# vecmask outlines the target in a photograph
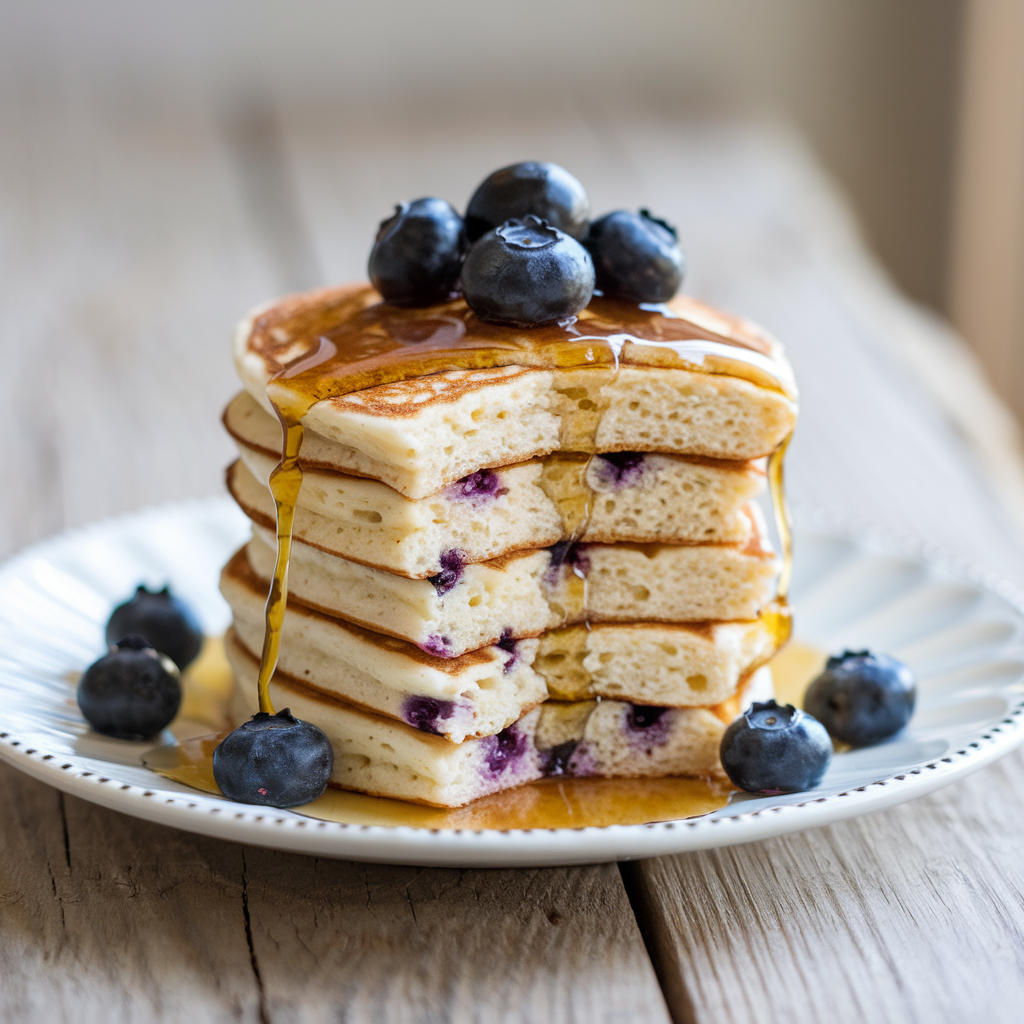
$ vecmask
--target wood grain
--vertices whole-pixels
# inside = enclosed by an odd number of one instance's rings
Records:
[[[465,871],[348,864],[249,850],[245,855],[254,957],[258,963],[268,1016],[275,1021],[335,1019],[337,1007],[347,1007],[347,1019],[362,1021],[474,1020],[487,1021],[668,1021],[669,1017],[615,866],[513,871]]]
[[[2,764],[0,775],[0,1020],[112,1024],[152,1020],[197,1024],[228,1019],[253,1022],[378,1021],[669,1021],[666,1008],[615,867],[504,871],[452,871],[352,864],[244,847],[142,822],[58,793]]]
[[[7,485],[0,507],[0,550],[6,552],[54,530],[154,502],[216,492],[232,447],[215,426],[224,401],[237,389],[227,342],[239,313],[277,289],[272,262],[248,220],[220,128],[218,108],[184,92],[174,101],[139,94],[107,97],[53,86],[39,93],[6,91],[0,97],[0,229],[4,258],[0,335],[6,370],[0,377],[0,429],[7,441],[0,457]]]
[[[1024,764],[1021,752],[947,790],[903,806],[833,826],[757,844],[624,866],[625,877],[677,1022],[845,1022],[974,1021],[1010,1024],[1020,1020],[1024,953],[1024,870],[1019,853],[1024,843],[1024,801],[1018,783]]]
[[[4,766],[0,766],[0,813],[5,826],[0,832],[0,1019],[15,1021],[131,1022],[148,1019],[175,1021],[259,1020],[259,993],[252,974],[241,900],[242,848],[143,823],[61,794]]]

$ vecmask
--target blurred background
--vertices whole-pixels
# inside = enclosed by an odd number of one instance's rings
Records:
[[[588,187],[595,211],[647,204],[679,224],[692,269],[687,290],[765,321],[810,368],[825,343],[844,353],[842,334],[860,330],[884,362],[898,348],[901,361],[886,371],[898,389],[908,364],[1014,499],[1015,427],[977,378],[977,365],[1016,415],[1024,415],[1024,325],[1019,284],[1024,266],[1024,4],[1009,0],[531,0],[517,1],[178,0],[172,5],[126,0],[3,0],[0,9],[0,222],[3,234],[2,342],[16,366],[9,380],[47,379],[48,408],[23,385],[13,386],[3,411],[14,469],[24,481],[23,516],[3,526],[5,549],[58,526],[144,502],[213,490],[228,450],[207,424],[234,386],[225,341],[233,321],[251,304],[283,291],[362,275],[374,228],[396,201],[436,193],[462,207],[476,183],[496,166],[529,157],[561,161]],[[959,381],[934,373],[942,345]],[[871,395],[851,396],[848,414],[856,418]],[[962,348],[943,323],[952,322],[976,354]],[[796,476],[814,463],[809,455],[794,454]],[[63,339],[60,360],[46,356],[54,338]],[[804,411],[813,424],[816,398],[807,394]],[[212,360],[202,374],[188,352]],[[35,471],[59,460],[60,474]],[[151,457],[139,462],[139,435]]]
[[[958,93],[967,3],[962,0],[725,0],[525,0],[503,3],[476,0],[341,2],[334,0],[183,0],[173,4],[140,4],[125,0],[7,2],[0,51],[6,76],[35,90],[101,89],[129,98],[201,87],[229,101],[251,92],[280,93],[381,117],[383,127],[399,112],[416,111],[420,132],[468,114],[483,118],[494,102],[545,115],[574,108],[592,117],[608,105],[693,110],[725,105],[775,111],[797,125],[855,204],[868,239],[909,295],[945,309]]]

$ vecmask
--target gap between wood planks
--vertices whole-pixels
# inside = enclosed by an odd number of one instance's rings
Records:
[[[648,891],[639,861],[618,862],[619,871],[624,889],[671,1017],[674,1024],[697,1024],[698,1019],[693,1001],[680,972],[673,968],[672,958],[666,955],[663,933],[659,938],[658,920],[650,911]]]

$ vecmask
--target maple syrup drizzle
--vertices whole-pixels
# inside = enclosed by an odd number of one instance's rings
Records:
[[[284,402],[301,394],[310,404],[372,387],[451,370],[493,369],[508,366],[559,368],[635,365],[674,367],[737,376],[794,396],[795,388],[784,365],[772,358],[772,343],[750,326],[683,297],[663,305],[642,307],[598,296],[573,322],[520,329],[480,321],[462,300],[423,309],[405,309],[384,304],[371,287],[322,290],[286,299],[254,319],[247,343],[251,351],[287,371],[287,383],[279,374],[267,387],[273,404],[282,390]]]
[[[287,603],[288,579],[295,509],[303,474],[298,459],[304,434],[301,421],[292,421],[279,411],[283,433],[283,448],[281,461],[271,474],[269,484],[277,509],[277,555],[271,587],[265,610],[265,630],[258,681],[259,711],[272,715],[276,713],[269,694],[270,682],[278,663],[282,629]]]
[[[287,606],[288,580],[295,510],[303,476],[299,457],[304,437],[303,418],[314,403],[305,395],[292,393],[285,402],[273,402],[282,427],[282,454],[280,462],[271,473],[269,484],[276,505],[277,554],[273,576],[265,611],[265,631],[258,678],[259,711],[273,715],[275,711],[270,695],[270,683],[278,663],[283,623]],[[332,358],[336,351],[331,343],[321,339],[317,351],[298,360],[275,375],[273,381],[298,375]]]
[[[784,459],[792,438],[792,433],[785,438],[771,455],[768,462],[768,474],[769,490],[782,556],[782,566],[777,584],[777,593],[775,605],[761,613],[773,634],[775,649],[779,650],[789,641],[792,631],[792,613],[787,599],[792,576],[793,547],[791,518],[784,488]]]
[[[453,370],[493,369],[508,366],[600,369],[598,401],[566,391],[567,398],[578,399],[578,415],[563,418],[562,449],[593,449],[603,409],[599,392],[616,380],[623,364],[676,367],[735,376],[794,395],[794,388],[783,366],[772,359],[771,343],[748,326],[684,298],[657,306],[636,306],[597,296],[574,322],[519,330],[478,320],[462,300],[426,309],[402,309],[383,303],[371,288],[325,290],[285,300],[255,319],[246,344],[280,369],[267,384],[267,396],[283,426],[282,458],[270,481],[277,510],[278,555],[266,608],[266,628],[259,672],[259,710],[274,713],[268,689],[277,664],[286,605],[293,518],[303,475],[298,459],[303,437],[303,419],[316,403],[376,386]],[[790,623],[782,582],[788,588],[790,548],[788,516],[781,491],[785,441],[769,460],[769,475],[785,563],[780,581],[781,609],[773,626],[778,639],[788,638]],[[557,502],[571,546],[581,538],[589,523],[594,497],[586,477],[594,454],[586,454],[577,468],[579,482]],[[586,575],[574,566],[571,599],[588,628]]]
[[[785,602],[788,596],[792,573],[792,526],[790,513],[784,487],[784,459],[792,438],[792,433],[785,438],[771,455],[768,462],[768,475],[769,489],[780,544],[783,563],[777,586],[777,593],[779,600]]]

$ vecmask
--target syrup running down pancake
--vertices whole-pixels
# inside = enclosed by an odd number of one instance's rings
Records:
[[[461,300],[421,309],[397,309],[363,285],[290,296],[249,316],[235,335],[235,361],[247,395],[234,399],[224,418],[242,457],[229,474],[230,489],[254,524],[254,539],[225,569],[222,585],[236,618],[229,648],[237,679],[236,718],[274,709],[271,694],[328,732],[336,751],[335,785],[451,807],[543,775],[555,773],[631,776],[720,773],[717,743],[752,675],[788,637],[789,532],[782,496],[782,458],[796,419],[796,388],[779,343],[753,326],[684,297],[646,307],[598,297],[571,323],[521,329],[481,322]],[[771,551],[756,509],[746,505],[761,488],[764,456],[782,544],[781,561]],[[276,469],[269,415],[278,418],[285,437]],[[550,752],[569,744],[564,765]],[[264,622],[258,607],[270,583]],[[288,608],[289,566],[295,599]]]

